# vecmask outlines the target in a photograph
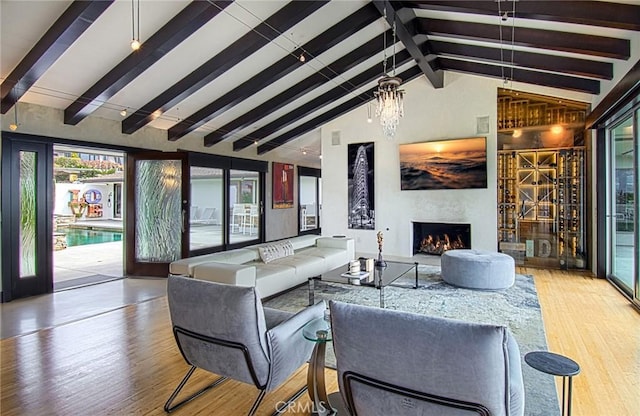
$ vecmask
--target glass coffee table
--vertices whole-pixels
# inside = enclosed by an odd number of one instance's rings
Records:
[[[418,263],[404,263],[400,262],[386,261],[387,267],[376,267],[371,271],[368,279],[364,280],[342,277],[341,274],[345,273],[348,269],[348,265],[335,269],[321,275],[308,278],[309,305],[315,304],[315,282],[319,281],[339,283],[356,285],[374,287],[379,290],[380,296],[380,307],[384,309],[384,291],[385,287],[389,286],[400,278],[413,271],[415,279],[413,289],[418,289]]]

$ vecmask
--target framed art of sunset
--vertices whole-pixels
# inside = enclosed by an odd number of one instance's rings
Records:
[[[467,189],[474,188],[487,188],[486,137],[481,137],[404,144],[400,144],[400,160],[401,190]]]

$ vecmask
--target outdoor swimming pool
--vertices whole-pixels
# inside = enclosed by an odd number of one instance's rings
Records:
[[[58,232],[62,232],[66,234],[67,246],[76,246],[92,244],[97,244],[111,242],[122,241],[122,232],[97,230],[81,229],[70,228],[68,229],[59,229]]]

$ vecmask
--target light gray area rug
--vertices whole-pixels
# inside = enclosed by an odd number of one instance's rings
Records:
[[[412,289],[414,281],[412,272],[398,280],[395,286],[385,288],[385,308],[443,317],[508,326],[519,344],[522,357],[528,352],[538,350],[547,350],[546,339],[535,285],[531,276],[517,275],[515,284],[510,289],[499,291],[481,291],[458,288],[443,282],[440,276],[440,266],[419,265],[419,289]],[[525,389],[525,416],[551,416],[560,414],[553,377],[530,368],[522,359],[523,374]],[[379,292],[376,288],[324,282],[315,282],[315,302],[333,300],[379,307]],[[308,287],[304,285],[266,302],[265,306],[288,311],[298,311],[308,304]],[[327,365],[335,368],[335,358],[329,345],[327,349]]]

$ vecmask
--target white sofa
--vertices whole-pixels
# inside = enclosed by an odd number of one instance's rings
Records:
[[[258,245],[178,260],[170,263],[170,274],[188,276],[198,279],[243,286],[255,286],[262,297],[269,297],[305,282],[312,276],[316,276],[342,266],[355,258],[355,247],[354,240],[350,238],[322,237],[315,235],[306,235]],[[288,252],[274,259],[263,260],[266,251],[284,244],[289,247]]]

